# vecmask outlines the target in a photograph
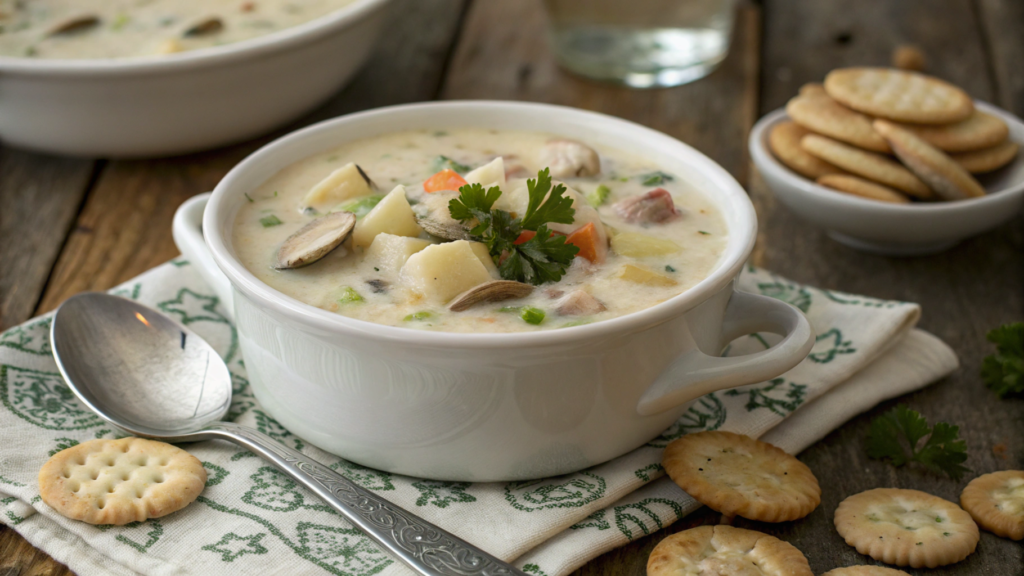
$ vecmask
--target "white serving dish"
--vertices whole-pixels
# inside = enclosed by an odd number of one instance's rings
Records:
[[[788,119],[784,108],[768,114],[755,124],[749,139],[749,150],[753,160],[768,186],[780,201],[800,217],[826,230],[833,239],[860,250],[891,256],[911,256],[929,254],[945,250],[965,239],[997,227],[1015,217],[1024,205],[1024,151],[1010,165],[978,178],[989,194],[981,198],[951,202],[895,204],[869,200],[825,188],[791,170],[776,159],[768,147],[768,135],[773,126]],[[976,102],[977,108],[1001,118],[1008,124],[1012,141],[1024,144],[1024,123],[1014,115],[986,103]]]
[[[336,12],[301,25],[245,41],[170,55],[121,59],[59,60],[0,57],[0,140],[9,145],[60,154],[95,157],[145,157],[187,153],[247,139],[275,128],[316,106],[340,88],[367,59],[380,30],[389,0],[358,0]]]
[[[559,106],[506,102],[463,101],[397,106],[345,116],[306,128],[265,146],[234,168],[209,196],[195,197],[180,208],[173,225],[176,243],[233,311],[251,385],[262,406],[288,429],[316,446],[366,466],[420,477],[465,481],[515,480],[568,473],[614,458],[655,438],[681,415],[689,402],[711,391],[762,381],[777,376],[800,362],[810,350],[814,338],[806,318],[795,308],[774,299],[734,291],[733,286],[754,244],[756,216],[745,192],[727,172],[705,156],[669,136],[617,118]],[[286,165],[347,142],[402,130],[466,127],[543,131],[641,154],[706,192],[721,211],[729,226],[729,244],[713,272],[695,287],[655,307],[600,323],[542,332],[503,334],[457,334],[384,326],[329,313],[286,296],[263,284],[239,263],[233,251],[230,229],[244,196]],[[734,358],[718,357],[726,342],[757,330],[784,334],[781,342],[765,352]]]

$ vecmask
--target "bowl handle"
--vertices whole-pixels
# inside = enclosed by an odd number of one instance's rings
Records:
[[[736,357],[710,356],[696,349],[687,352],[675,360],[644,393],[637,406],[637,412],[644,417],[657,414],[714,391],[757,383],[776,377],[797,365],[808,355],[814,343],[814,333],[807,318],[795,307],[770,297],[734,291],[724,313],[721,346],[744,335],[762,331],[783,335],[783,340],[763,351]]]
[[[230,316],[234,314],[232,288],[230,282],[217,266],[205,241],[202,228],[203,214],[211,193],[205,193],[194,196],[182,204],[176,212],[173,220],[172,231],[174,241],[184,257],[197,269],[200,275],[214,291],[223,305],[222,309]]]

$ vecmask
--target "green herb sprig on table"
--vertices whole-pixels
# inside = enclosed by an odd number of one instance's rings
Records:
[[[1000,397],[1010,394],[1024,394],[1024,322],[1018,322],[1004,325],[989,332],[986,337],[991,342],[997,345],[997,350],[995,354],[985,357],[982,364],[981,375],[984,382],[990,388]]]
[[[936,423],[934,427],[929,427],[927,420],[919,413],[902,404],[872,421],[867,438],[867,455],[874,459],[885,459],[898,467],[911,462],[917,462],[934,471],[944,473],[955,480],[959,480],[969,469],[961,465],[967,458],[965,441],[959,439],[959,427],[943,422]]]
[[[486,190],[479,184],[461,186],[459,198],[450,201],[449,210],[452,217],[464,223],[477,222],[469,232],[473,238],[485,244],[503,279],[535,284],[559,281],[579,250],[577,246],[565,243],[565,236],[554,236],[548,227],[548,223],[570,224],[574,221],[575,211],[572,198],[564,196],[566,189],[562,184],[552,187],[549,170],[545,169],[538,173],[537,179],[527,181],[529,199],[527,209],[521,218],[503,210],[492,208],[503,192],[496,186]],[[515,244],[524,231],[532,231],[536,234],[527,241]]]

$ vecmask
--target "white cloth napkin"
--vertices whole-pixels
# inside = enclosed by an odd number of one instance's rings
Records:
[[[226,358],[236,387],[229,418],[261,430],[341,472],[357,482],[500,557],[513,561],[530,575],[553,576],[565,574],[607,550],[656,531],[700,506],[664,476],[660,463],[663,447],[674,438],[697,430],[726,429],[765,439],[795,454],[855,415],[883,400],[923,387],[957,368],[956,354],[935,337],[913,328],[921,312],[916,304],[881,300],[806,287],[751,267],[741,276],[740,289],[782,299],[804,310],[817,332],[817,341],[808,359],[783,376],[761,384],[710,394],[694,402],[677,422],[651,443],[612,461],[572,475],[527,482],[477,484],[421,480],[363,468],[316,449],[288,432],[262,410],[251,394],[234,329],[211,292],[188,263],[179,259],[151,270],[112,291],[168,313],[208,340]],[[193,505],[166,517],[123,527],[98,527],[66,519],[41,502],[36,478],[40,466],[55,452],[88,439],[116,437],[120,434],[81,405],[65,386],[53,363],[48,338],[50,316],[44,316],[0,334],[0,520],[81,576],[104,574],[332,574],[337,576],[404,575],[412,573],[322,503],[254,455],[229,443],[209,442],[185,446],[206,465],[209,477],[206,489]],[[735,341],[727,354],[741,354],[767,345],[758,334]]]

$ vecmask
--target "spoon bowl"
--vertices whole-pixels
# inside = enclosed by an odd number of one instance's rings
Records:
[[[249,449],[314,493],[368,536],[420,574],[427,576],[526,576],[525,573],[376,495],[322,464],[256,430],[221,420],[231,404],[231,376],[223,360],[209,344],[185,327],[158,312],[130,300],[101,293],[84,293],[66,300],[55,313],[50,334],[54,358],[70,389],[83,403],[108,422],[132,434],[173,442],[190,442],[215,439],[228,440]]]

